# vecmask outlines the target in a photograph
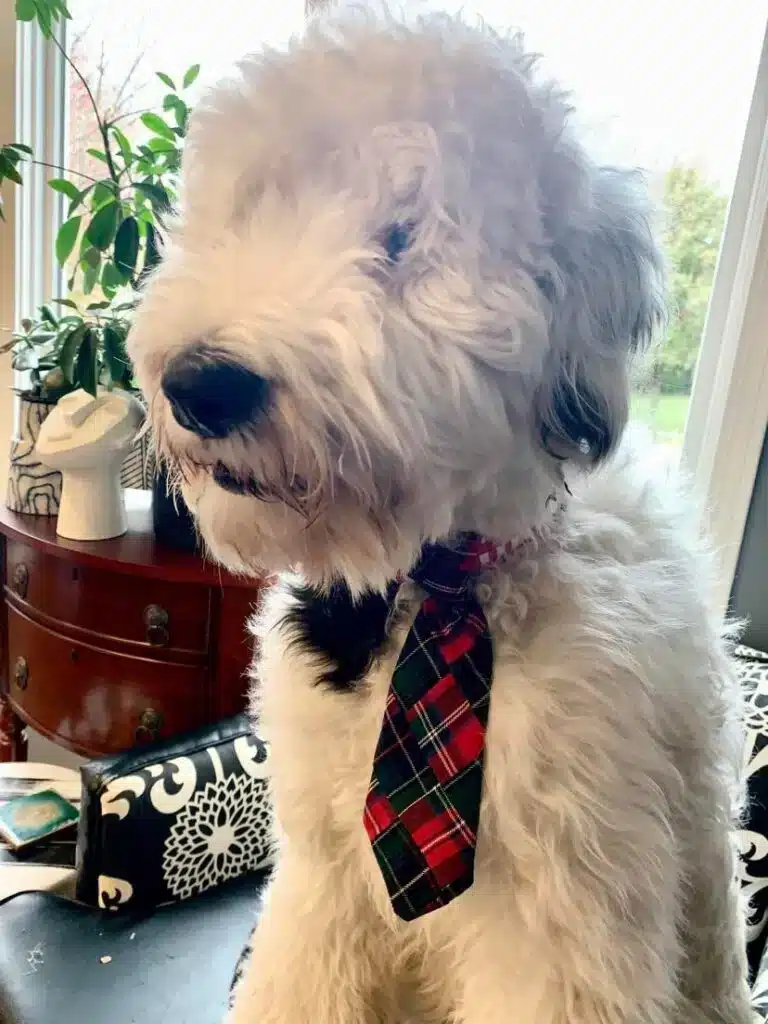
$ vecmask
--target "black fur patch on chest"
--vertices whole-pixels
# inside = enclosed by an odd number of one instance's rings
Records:
[[[283,619],[283,628],[287,631],[291,645],[322,657],[329,665],[318,677],[318,681],[339,692],[349,692],[362,680],[384,648],[387,640],[387,624],[395,589],[394,585],[387,597],[372,592],[354,600],[347,586],[339,582],[326,591],[304,585],[290,588],[296,603]]]

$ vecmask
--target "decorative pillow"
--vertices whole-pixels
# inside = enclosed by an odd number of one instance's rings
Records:
[[[736,648],[737,665],[743,686],[746,703],[746,739],[743,763],[748,787],[749,801],[744,826],[738,833],[739,850],[741,854],[740,877],[743,892],[750,904],[750,915],[748,923],[748,952],[751,977],[757,976],[766,941],[766,928],[768,924],[768,655],[744,646]]]
[[[765,957],[757,969],[756,976],[752,986],[752,1007],[755,1013],[755,1024],[766,1024],[768,1021],[768,962]]]
[[[268,867],[272,861],[271,808],[268,792],[268,746],[251,732],[246,715],[241,715],[187,736],[88,763],[82,769],[82,798],[77,851],[77,897],[108,910],[147,908],[187,898],[232,877]]]

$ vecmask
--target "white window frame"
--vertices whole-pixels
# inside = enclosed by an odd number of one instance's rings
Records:
[[[65,198],[46,186],[47,181],[62,174],[66,141],[66,65],[60,53],[51,42],[45,40],[35,23],[18,23],[16,32],[17,68],[15,87],[15,140],[29,145],[37,159],[50,166],[26,164],[21,168],[25,184],[16,190],[15,231],[15,303],[18,317],[32,315],[41,303],[64,294],[64,276],[55,259],[54,248],[55,237],[63,218]],[[60,23],[56,31],[58,40],[63,44],[65,40],[64,24]]]
[[[683,461],[709,514],[709,526],[722,561],[715,598],[722,612],[727,607],[768,418],[768,30],[767,26],[734,190],[730,204],[695,376],[683,446]],[[35,26],[23,25],[17,33],[20,72],[16,77],[16,140],[27,142],[50,163],[63,163],[66,119],[65,61],[54,47],[44,44]],[[53,241],[62,213],[62,200],[43,184],[55,172],[27,168],[27,181],[16,209],[16,273],[15,306],[18,315],[26,314],[61,287],[61,276],[53,257]],[[15,298],[8,296],[7,273],[0,273],[0,311],[6,324],[13,313]],[[9,40],[14,33],[3,30],[5,21],[12,20],[12,4],[0,5],[0,40]],[[1,97],[11,93],[0,86],[0,138],[12,138]],[[0,271],[8,265],[8,231],[0,228]],[[11,221],[14,213],[11,198],[6,211]]]
[[[729,601],[761,451],[768,423],[768,32],[766,28],[734,191],[730,203],[692,393],[683,446],[683,461],[708,514],[709,526],[720,560],[715,600],[723,613]]]
[[[6,142],[15,140],[15,111],[16,53],[14,4],[0,4],[0,140]],[[0,328],[12,327],[15,322],[15,236],[14,229],[15,223],[16,189],[7,184],[3,190],[5,223],[0,223]]]
[[[0,3],[0,140],[6,142],[15,140],[16,113],[15,108],[16,60],[16,27],[13,3]],[[7,184],[3,190],[5,222],[0,223],[0,328],[12,329],[16,323],[15,270],[16,248],[15,242],[16,204],[17,188]],[[8,469],[8,459],[3,457],[10,437],[13,423],[13,404],[10,390],[13,380],[10,358],[6,355],[0,359],[0,406],[0,501],[5,492],[5,481]],[[6,341],[7,335],[4,330],[0,334],[0,340]]]

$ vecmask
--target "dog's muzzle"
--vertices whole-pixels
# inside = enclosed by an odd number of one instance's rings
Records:
[[[238,430],[256,425],[268,409],[271,393],[270,382],[231,358],[228,353],[204,344],[195,344],[185,348],[172,357],[165,367],[161,380],[161,388],[170,405],[174,417],[180,426],[204,439],[221,439]]]

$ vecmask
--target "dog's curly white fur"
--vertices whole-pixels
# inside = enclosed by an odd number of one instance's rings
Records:
[[[467,530],[506,540],[541,524],[547,496],[565,473],[573,492],[562,521],[536,551],[490,573],[477,584],[494,634],[495,664],[475,884],[452,904],[408,925],[394,918],[363,827],[362,810],[387,688],[416,595],[403,586],[389,644],[357,688],[341,694],[316,683],[325,668],[311,652],[288,642],[284,616],[296,599],[286,579],[269,592],[255,628],[261,643],[253,690],[260,730],[272,743],[274,797],[280,832],[279,862],[231,1020],[237,1024],[367,1024],[408,1021],[471,1024],[749,1024],[743,935],[729,829],[739,809],[740,701],[716,615],[708,607],[711,565],[690,506],[668,480],[655,487],[635,453],[610,454],[627,420],[629,356],[659,318],[658,261],[636,179],[592,165],[573,134],[565,97],[537,74],[521,43],[450,17],[428,16],[411,22],[357,12],[314,26],[285,52],[249,57],[234,80],[211,91],[194,114],[184,161],[182,209],[138,315],[130,346],[160,445],[182,476],[184,494],[213,553],[229,568],[248,572],[294,568],[316,584],[341,577],[354,594],[381,587],[412,564],[423,542]],[[170,356],[203,337],[274,384],[275,398],[263,420],[222,440],[202,440],[175,423],[159,383]],[[210,476],[216,462],[260,483],[259,497],[225,492]],[[386,240],[394,229],[408,242],[398,261],[386,260]]]

